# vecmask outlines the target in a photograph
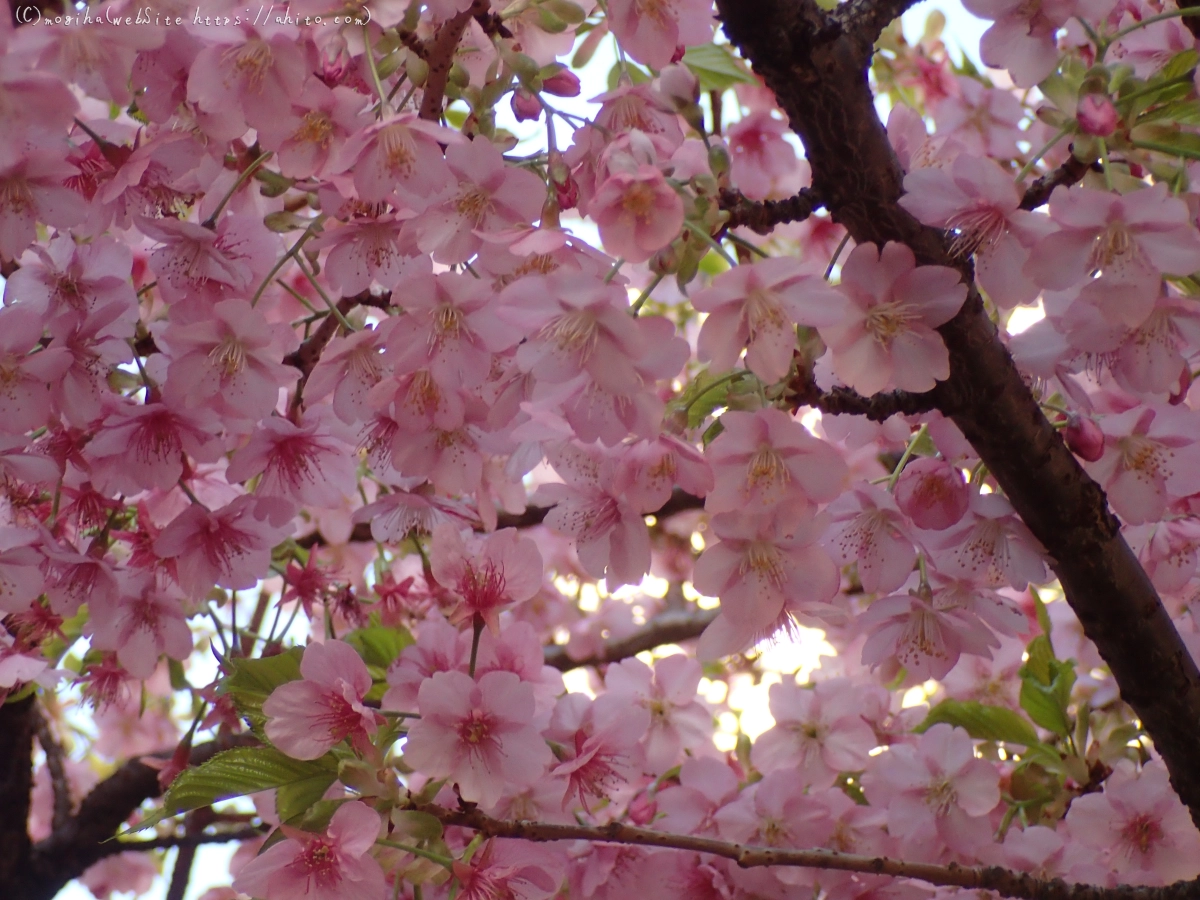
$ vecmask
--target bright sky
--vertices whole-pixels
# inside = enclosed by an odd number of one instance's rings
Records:
[[[988,23],[968,14],[956,0],[928,0],[906,13],[901,21],[907,38],[913,42],[922,34],[926,17],[936,8],[948,17],[943,39],[953,51],[966,51],[978,65],[978,41]],[[783,640],[762,648],[764,667],[785,672],[814,668],[822,648],[829,650],[819,631],[807,630],[799,636],[798,643]],[[587,67],[578,73],[584,82],[580,98],[552,98],[555,106],[565,111],[591,118],[599,108],[586,100],[606,91],[606,78],[615,58],[611,45],[597,53]],[[767,675],[759,685],[734,683],[731,689],[730,704],[741,709],[741,728],[755,736],[773,725],[766,703],[768,685],[779,680],[779,676]],[[226,844],[199,847],[193,868],[193,876],[184,900],[196,900],[211,887],[227,884],[228,862],[235,848]],[[541,134],[540,123],[518,124],[512,121],[507,104],[502,102],[498,117],[500,124],[522,137]],[[169,876],[174,862],[174,850],[165,858],[164,873],[143,900],[165,900]],[[90,891],[73,882],[59,894],[57,900],[94,900]],[[131,895],[118,894],[113,897],[123,900]]]

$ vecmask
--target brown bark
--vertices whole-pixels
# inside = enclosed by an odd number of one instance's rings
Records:
[[[1047,421],[984,312],[981,299],[973,287],[960,313],[940,329],[951,355],[951,377],[933,391],[937,406],[960,427],[1023,519],[1046,548],[1070,604],[1111,669],[1125,699],[1137,713],[1170,772],[1173,787],[1200,824],[1200,673],[1108,508],[1102,490],[1086,474]],[[901,241],[913,249],[920,263],[954,266],[973,284],[971,265],[951,255],[945,235],[918,222],[897,204],[904,177],[876,112],[866,74],[873,47],[875,19],[862,17],[872,28],[854,29],[852,16],[837,19],[822,12],[812,0],[716,0],[726,33],[774,92],[806,150],[813,172],[813,186],[833,216],[859,243]]]

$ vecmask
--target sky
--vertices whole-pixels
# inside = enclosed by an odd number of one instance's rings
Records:
[[[979,38],[989,23],[971,16],[956,0],[927,0],[907,12],[901,21],[907,39],[914,41],[922,35],[926,18],[935,8],[944,13],[948,20],[942,38],[952,51],[966,52],[979,66],[978,52]],[[600,108],[587,100],[606,91],[606,78],[615,58],[611,43],[603,50],[598,52],[586,68],[578,72],[583,82],[583,89],[579,98],[554,98],[554,105],[565,111],[591,118]],[[208,845],[199,848],[193,868],[193,876],[184,900],[197,900],[210,887],[228,884],[228,863],[235,845]],[[807,630],[799,636],[799,643],[776,642],[764,650],[764,661],[769,667],[774,659],[782,671],[794,671],[798,666],[811,669],[817,664],[817,655],[825,645],[819,632]],[[767,687],[778,678],[766,678],[761,685],[761,690],[751,690],[741,699],[743,728],[757,734],[774,724],[766,707]],[[169,851],[164,862],[164,873],[142,900],[165,900],[169,877],[174,861],[175,851]],[[538,123],[517,124],[510,119],[507,103],[502,103],[498,122],[520,136],[532,136],[541,131]],[[59,894],[57,900],[94,900],[90,891],[73,882]],[[114,900],[126,900],[130,895],[116,894]]]

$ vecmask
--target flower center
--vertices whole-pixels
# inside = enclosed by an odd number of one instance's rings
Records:
[[[1164,835],[1159,821],[1143,813],[1130,820],[1122,830],[1122,838],[1126,844],[1144,854],[1149,852],[1152,847],[1160,842]]]
[[[769,543],[757,541],[751,544],[745,553],[739,568],[739,574],[744,575],[751,571],[757,577],[768,581],[777,588],[782,586],[786,578],[783,567],[781,555],[777,547]]]
[[[543,328],[542,336],[555,342],[561,350],[575,352],[581,365],[586,362],[597,345],[599,334],[598,324],[593,316],[585,311],[576,311],[559,317]]]
[[[943,778],[929,784],[925,791],[925,802],[935,811],[938,816],[945,816],[957,802],[957,794],[952,784]]]
[[[258,39],[249,41],[241,47],[229,49],[226,53],[223,61],[232,63],[233,69],[244,78],[247,85],[260,91],[266,74],[273,61],[271,49],[267,43]]]
[[[1126,470],[1137,471],[1146,479],[1153,480],[1166,477],[1167,458],[1172,455],[1160,445],[1142,436],[1135,435],[1120,439],[1121,459],[1122,465]]]
[[[746,479],[749,486],[753,489],[786,483],[790,480],[791,475],[778,452],[772,446],[762,443],[752,457],[748,466]]]
[[[456,202],[455,208],[458,213],[477,225],[481,223],[492,210],[491,196],[487,192],[473,185],[460,194]]]
[[[775,293],[759,288],[750,292],[746,300],[745,311],[749,333],[749,337],[751,341],[759,334],[765,331],[778,331],[783,328],[786,320]]]
[[[876,305],[866,314],[865,327],[869,334],[880,344],[889,345],[898,336],[910,330],[909,323],[915,316],[912,310],[905,304],[893,301]]]
[[[383,129],[379,135],[379,142],[387,167],[398,176],[406,179],[412,176],[416,157],[415,144],[409,129],[400,125],[393,125]]]
[[[305,114],[300,126],[293,135],[294,140],[301,143],[311,143],[316,144],[323,148],[328,147],[334,130],[332,121],[328,114],[320,110],[312,110]]]
[[[223,372],[224,377],[229,378],[239,373],[245,367],[246,355],[244,346],[233,336],[228,336],[209,353],[209,358],[217,368]]]

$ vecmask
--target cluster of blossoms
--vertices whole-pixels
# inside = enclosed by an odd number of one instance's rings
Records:
[[[1012,870],[1102,885],[1166,883],[1200,874],[1200,837],[1097,653],[1055,588],[1047,554],[954,421],[935,411],[862,416],[874,398],[932,396],[955,372],[941,329],[982,303],[1052,422],[1101,487],[1187,644],[1200,657],[1200,417],[1191,382],[1200,348],[1200,193],[1194,192],[1196,38],[1159,0],[968,3],[993,23],[981,48],[994,79],[954,66],[933,29],[916,46],[885,33],[875,83],[894,103],[886,131],[905,174],[902,210],[944,234],[956,266],[926,264],[903,242],[854,244],[830,215],[745,228],[735,213],[792,197],[811,182],[775,98],[716,33],[710,0],[388,0],[370,5],[370,24],[295,24],[329,11],[324,0],[294,0],[288,16],[247,23],[227,0],[212,0],[217,27],[168,2],[183,25],[0,24],[0,692],[16,705],[35,693],[64,734],[74,707],[94,707],[94,735],[38,764],[28,827],[35,841],[49,837],[108,762],[142,755],[160,768],[166,806],[145,827],[188,811],[190,828],[245,820],[245,812],[193,812],[231,794],[253,794],[260,834],[244,835],[229,881],[204,900],[590,898],[623,895],[921,900],[947,891],[890,875],[781,866],[750,868],[689,848],[686,838]],[[837,654],[808,679],[770,672],[770,727],[751,729],[740,697],[767,673],[757,644],[819,627]],[[97,898],[149,889],[158,858],[131,850],[96,862],[82,877]],[[472,817],[593,828],[597,841],[477,840]],[[587,119],[556,105],[583,90],[570,68],[615,42],[621,56]],[[598,841],[623,824],[675,835],[678,849]],[[1032,182],[1070,162],[1079,172],[1029,203]],[[196,768],[188,760],[202,739],[229,751]],[[130,12],[122,0],[92,9],[101,21]]]

